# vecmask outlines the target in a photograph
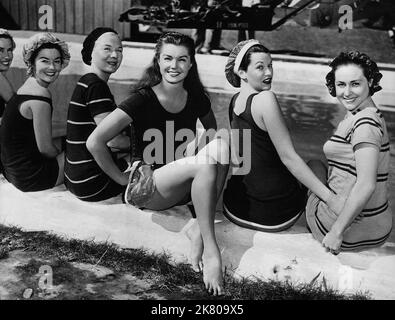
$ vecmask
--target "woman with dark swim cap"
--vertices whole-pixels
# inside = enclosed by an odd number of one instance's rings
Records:
[[[65,186],[82,201],[101,201],[121,194],[124,188],[103,171],[87,148],[86,143],[90,135],[101,121],[116,108],[113,96],[107,83],[111,75],[118,70],[123,58],[123,49],[121,41],[116,31],[110,28],[95,28],[85,39],[81,53],[84,63],[89,66],[89,72],[80,78],[71,98],[68,111],[65,170]],[[118,158],[119,151],[129,149],[129,137],[121,134],[108,143],[110,155],[121,171],[127,170],[128,164],[124,158]]]
[[[53,108],[51,94],[48,88],[58,77],[62,69],[68,65],[70,58],[67,44],[50,33],[40,33],[31,37],[23,48],[23,58],[27,68],[28,78],[8,103],[4,113],[1,128],[1,158],[4,168],[4,175],[13,185],[22,191],[38,191],[51,188],[63,182],[63,174],[64,154],[61,149],[60,140],[52,139],[52,125],[51,121]]]

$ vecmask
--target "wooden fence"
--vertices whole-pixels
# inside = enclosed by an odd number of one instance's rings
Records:
[[[87,34],[96,27],[101,26],[112,27],[120,34],[121,38],[130,38],[130,23],[120,23],[118,20],[121,13],[130,7],[134,3],[138,2],[135,0],[0,0],[0,4],[5,11],[16,23],[21,30],[40,30],[38,22],[42,14],[39,14],[39,8],[43,5],[50,5],[53,9],[53,29],[48,30],[54,32],[81,34]]]

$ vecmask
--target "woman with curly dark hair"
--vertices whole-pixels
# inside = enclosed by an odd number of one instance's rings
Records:
[[[312,170],[341,198],[340,209],[337,213],[329,209],[314,193],[310,193],[306,209],[307,222],[314,237],[329,251],[336,254],[341,251],[360,250],[383,244],[390,235],[392,227],[392,215],[388,202],[387,189],[390,155],[390,146],[385,121],[382,114],[372,99],[372,95],[381,89],[379,82],[382,77],[376,63],[365,54],[355,51],[340,53],[330,64],[331,70],[326,77],[326,84],[331,95],[337,98],[347,111],[345,118],[341,121],[332,137],[325,144],[323,149],[329,165],[328,169],[320,162],[311,163]]]

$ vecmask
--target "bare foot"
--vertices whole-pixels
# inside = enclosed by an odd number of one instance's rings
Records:
[[[198,223],[195,221],[193,225],[186,231],[186,235],[189,239],[191,242],[189,257],[189,260],[193,270],[197,272],[203,271],[202,270],[202,262],[203,246],[203,242]]]
[[[215,295],[213,296],[218,296],[224,294],[223,281],[222,268],[221,257],[219,251],[217,253],[211,256],[204,256],[203,261],[203,279],[205,286],[209,293]]]

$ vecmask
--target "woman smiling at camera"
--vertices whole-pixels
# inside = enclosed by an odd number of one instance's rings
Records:
[[[23,58],[28,68],[27,73],[29,77],[8,103],[3,116],[1,131],[1,158],[4,168],[4,176],[21,191],[37,191],[51,188],[63,182],[63,172],[64,154],[61,150],[60,141],[52,140],[52,103],[51,94],[48,88],[58,77],[62,69],[68,65],[70,57],[66,43],[60,40],[50,33],[39,33],[30,38],[23,48]]]
[[[392,216],[388,201],[387,189],[390,155],[390,146],[385,121],[382,114],[372,99],[372,95],[381,89],[379,82],[382,76],[375,62],[366,55],[357,51],[342,53],[333,60],[330,65],[331,69],[326,78],[327,86],[331,95],[337,98],[347,112],[345,119],[341,121],[332,137],[324,144],[324,150],[329,166],[329,170],[320,162],[314,162],[313,170],[332,190],[340,196],[340,210],[335,212],[331,210],[312,193],[309,197],[306,210],[307,221],[314,237],[329,251],[336,254],[341,251],[362,249],[377,246],[383,244],[390,234],[392,226]]]
[[[199,118],[205,129],[216,129],[216,123],[209,99],[199,79],[193,40],[188,36],[175,32],[168,32],[161,36],[156,46],[153,62],[143,74],[143,78],[132,93],[118,108],[102,121],[88,139],[87,146],[99,165],[114,181],[126,187],[125,202],[141,208],[156,210],[162,210],[178,205],[187,203],[192,199],[196,212],[197,219],[189,233],[191,244],[191,263],[198,270],[203,254],[203,278],[207,289],[215,295],[223,293],[221,255],[215,238],[214,223],[216,204],[224,183],[229,161],[228,145],[219,139],[214,139],[195,155],[186,153],[179,158],[174,150],[186,142],[173,139],[175,135],[169,135],[167,128],[170,123],[175,133],[182,129],[196,134],[196,123]],[[134,161],[130,174],[122,172],[113,161],[106,146],[108,142],[132,122],[135,129],[133,136],[139,152],[139,158],[145,160],[144,152],[151,142],[143,137],[151,130],[161,134],[160,148],[166,152],[155,151],[169,156],[176,161],[169,161],[167,156],[153,163],[148,164],[143,161]]]
[[[123,56],[123,49],[121,41],[116,31],[110,28],[99,27],[95,29],[85,38],[81,52],[83,61],[89,67],[89,71],[79,79],[73,93],[69,106],[67,120],[66,161],[65,166],[65,184],[68,189],[81,200],[90,202],[101,201],[121,194],[124,188],[101,169],[87,148],[86,143],[90,135],[101,121],[116,108],[113,96],[108,85],[108,81],[111,75],[116,72],[121,64]],[[118,157],[119,151],[128,149],[130,144],[128,136],[120,134],[107,144],[111,157],[121,172],[129,166],[127,162],[123,157]]]

